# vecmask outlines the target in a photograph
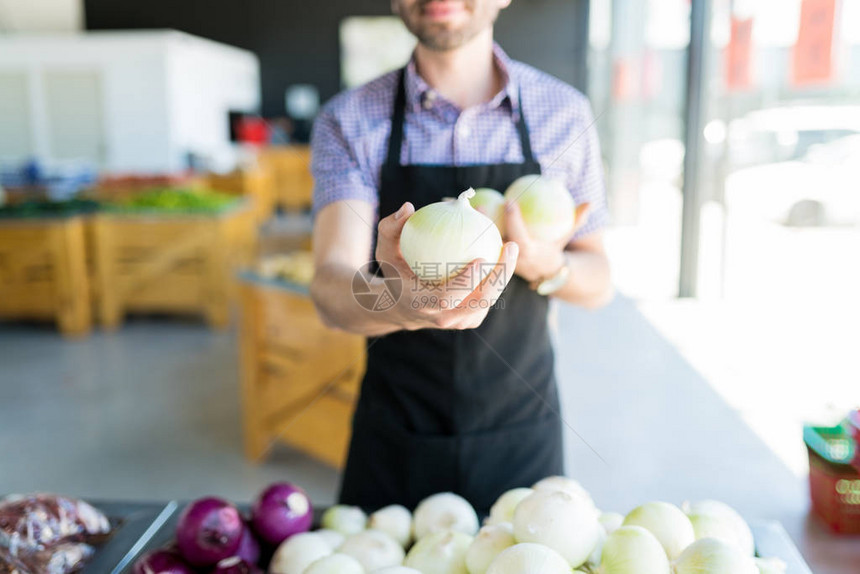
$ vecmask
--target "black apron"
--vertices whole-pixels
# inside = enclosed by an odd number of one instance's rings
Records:
[[[461,331],[432,329],[396,332],[368,340],[367,368],[353,421],[352,438],[340,493],[340,502],[372,509],[396,503],[412,508],[429,494],[448,491],[462,495],[480,511],[485,513],[500,494],[513,487],[529,486],[545,476],[564,473],[559,401],[554,376],[554,359],[547,322],[548,299],[535,293],[521,277],[515,275],[495,306],[478,329]],[[458,194],[468,188],[488,187],[503,191],[519,176],[540,173],[540,166],[533,156],[522,106],[515,119],[525,162],[460,166],[426,165],[400,165],[405,109],[405,71],[401,72],[394,106],[387,161],[382,168],[378,217],[388,216],[409,200],[418,208]]]

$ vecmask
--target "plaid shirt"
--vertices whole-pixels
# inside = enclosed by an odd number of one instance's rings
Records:
[[[528,65],[509,59],[499,46],[494,45],[494,57],[504,77],[504,88],[490,101],[463,111],[429,87],[417,72],[413,58],[406,70],[406,108],[401,164],[467,165],[523,162],[523,156],[514,120],[522,105],[530,135],[533,152],[545,175],[563,180],[577,204],[588,202],[592,205],[589,220],[577,235],[582,236],[600,229],[607,223],[608,215],[597,131],[587,98],[571,86]],[[399,72],[391,72],[364,85],[337,95],[324,106],[314,124],[312,136],[313,213],[337,200],[358,199],[377,205],[381,168],[386,159],[392,112]]]

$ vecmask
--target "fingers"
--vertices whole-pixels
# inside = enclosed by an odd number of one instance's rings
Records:
[[[571,242],[578,230],[582,228],[587,223],[591,210],[591,204],[586,202],[576,206],[574,213],[574,224],[570,233],[556,243],[556,247],[563,249]]]
[[[515,202],[506,202],[505,207],[504,219],[505,223],[506,239],[519,243],[523,243],[529,240],[529,236],[525,222],[524,223],[519,205]]]
[[[405,277],[411,277],[412,270],[402,256],[399,245],[403,228],[406,222],[415,211],[414,207],[410,202],[406,202],[394,213],[379,221],[375,256],[378,262],[386,262],[392,265]]]
[[[468,295],[458,307],[460,309],[480,308],[494,304],[513,276],[516,266],[519,248],[515,242],[509,242],[504,245],[501,257],[497,264],[483,279],[478,287]]]

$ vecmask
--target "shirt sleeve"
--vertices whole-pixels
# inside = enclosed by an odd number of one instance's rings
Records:
[[[590,105],[584,99],[582,110],[579,115],[581,119],[578,130],[573,137],[581,139],[582,152],[579,156],[581,161],[572,163],[568,172],[568,185],[576,205],[588,202],[591,206],[588,218],[584,226],[576,232],[573,239],[577,239],[604,228],[609,223],[609,217],[600,147],[595,120]]]
[[[311,170],[314,182],[312,203],[314,216],[324,207],[332,202],[350,199],[360,199],[376,205],[378,201],[378,191],[370,182],[369,175],[362,169],[335,113],[325,107],[314,123],[311,136]]]

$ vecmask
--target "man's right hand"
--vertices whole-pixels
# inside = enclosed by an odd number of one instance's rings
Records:
[[[400,248],[400,238],[403,227],[415,210],[411,203],[406,202],[398,211],[379,222],[375,257],[377,261],[392,265],[403,281],[402,295],[393,309],[395,321],[405,330],[414,330],[426,328],[455,329],[471,329],[480,325],[514,274],[518,253],[518,246],[512,242],[504,244],[499,260],[490,272],[486,271],[486,261],[474,260],[456,276],[439,285],[430,285],[419,280],[403,257]],[[461,285],[478,285],[474,290],[466,291]]]

